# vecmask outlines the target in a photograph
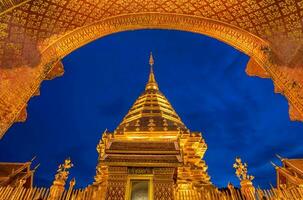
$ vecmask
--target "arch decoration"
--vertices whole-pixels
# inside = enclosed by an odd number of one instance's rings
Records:
[[[81,46],[110,34],[128,30],[151,29],[165,29],[187,31],[210,36],[228,44],[250,56],[250,60],[247,65],[246,73],[251,76],[257,76],[263,78],[271,78],[275,86],[275,92],[282,93],[287,99],[289,103],[289,112],[291,120],[298,120],[303,121],[303,62],[301,57],[303,50],[303,22],[299,20],[303,18],[303,3],[287,0],[285,4],[274,1],[242,1],[238,0],[230,1],[197,1],[193,0],[184,2],[171,0],[167,1],[156,0],[148,1],[134,0],[118,1],[110,0],[106,1],[90,0],[34,0],[20,1],[14,0],[1,7],[0,20],[0,139],[14,122],[25,121],[27,116],[26,109],[27,103],[32,96],[39,95],[39,88],[43,80],[49,80],[64,74],[64,68],[60,60]],[[286,55],[282,46],[289,50],[290,54]]]

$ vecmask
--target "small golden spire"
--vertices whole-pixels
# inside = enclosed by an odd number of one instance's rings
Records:
[[[151,51],[149,61],[150,67],[150,71],[148,83],[146,85],[145,90],[153,89],[155,90],[159,90],[157,82],[156,82],[153,70],[154,61],[153,56]]]
[[[150,56],[149,62],[150,66],[153,66],[154,65],[154,61],[153,56],[151,51]]]

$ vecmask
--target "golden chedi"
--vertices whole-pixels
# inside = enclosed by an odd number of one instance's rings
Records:
[[[106,199],[170,199],[174,199],[174,190],[182,196],[182,192],[192,191],[193,192],[205,189],[213,188],[207,170],[207,166],[202,159],[207,148],[206,144],[199,132],[191,132],[184,124],[169,102],[159,89],[153,70],[154,60],[151,53],[149,62],[150,66],[150,72],[148,81],[143,92],[137,99],[123,120],[113,133],[105,131],[97,147],[97,150],[99,154],[94,186],[106,190]]]

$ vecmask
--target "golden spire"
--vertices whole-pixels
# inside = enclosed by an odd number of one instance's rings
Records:
[[[146,85],[145,90],[153,89],[155,90],[159,90],[157,82],[156,82],[153,70],[154,61],[153,56],[151,51],[150,56],[149,62],[150,66],[150,70],[149,79]]]
[[[155,132],[172,131],[178,133],[182,130],[183,131],[187,131],[187,129],[175,111],[172,106],[166,98],[161,92],[155,79],[153,70],[154,60],[151,52],[149,60],[150,70],[149,78],[144,91],[137,99],[123,120],[116,129],[115,133],[119,134],[132,133]]]
[[[153,56],[151,51],[150,56],[149,62],[150,66],[153,66],[154,65],[154,61]]]

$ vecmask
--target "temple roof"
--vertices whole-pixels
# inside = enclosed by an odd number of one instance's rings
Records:
[[[289,168],[291,168],[302,175],[303,175],[303,159],[283,159],[282,161],[286,167],[287,166]]]
[[[0,163],[0,187],[5,186],[16,186],[20,184],[20,180],[22,180],[26,181],[23,186],[26,187],[32,187],[32,178],[35,170],[31,170],[30,166],[32,162],[19,163],[1,162]]]
[[[158,84],[156,81],[153,69],[154,61],[152,54],[151,53],[149,61],[150,67],[150,72],[148,81],[143,92],[137,99],[120,124],[115,131],[116,134],[123,134],[127,132],[133,132],[142,133],[151,132],[186,131],[187,129],[176,112],[175,111],[170,103],[164,95],[159,89]]]

